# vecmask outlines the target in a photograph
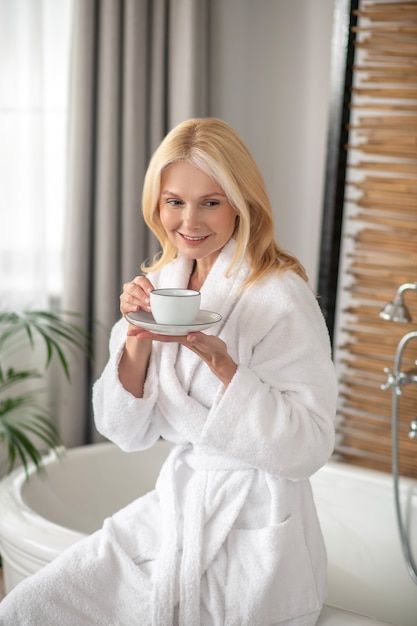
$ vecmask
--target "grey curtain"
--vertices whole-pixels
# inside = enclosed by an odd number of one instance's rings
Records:
[[[119,316],[119,298],[123,283],[140,273],[140,263],[157,251],[156,241],[149,235],[141,215],[141,192],[144,173],[150,156],[168,130],[181,121],[190,117],[208,115],[207,94],[209,46],[209,0],[75,0],[71,69],[69,144],[68,200],[65,255],[63,309],[80,314],[78,321],[92,335],[94,355],[92,363],[78,355],[73,356],[71,366],[72,385],[60,395],[59,429],[64,443],[67,447],[100,440],[94,429],[91,411],[91,387],[107,362],[109,330]]]

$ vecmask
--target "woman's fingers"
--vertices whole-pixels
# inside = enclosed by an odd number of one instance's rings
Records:
[[[227,346],[224,341],[214,336],[206,335],[203,333],[192,333],[187,336],[187,340],[185,344],[188,348],[194,352],[208,365],[211,370],[226,387],[229,384],[234,376],[238,368],[236,364],[228,352]]]
[[[123,316],[132,311],[144,310],[150,312],[149,295],[150,291],[152,291],[153,287],[152,283],[144,276],[137,276],[130,282],[125,283],[123,286],[123,291],[120,297],[120,310]]]
[[[137,340],[142,341],[147,339],[167,343],[179,343],[185,346],[201,358],[225,386],[229,384],[237,370],[237,365],[228,352],[226,343],[217,337],[205,334],[200,332],[190,333],[186,336],[178,336],[154,334],[147,330],[131,326],[128,331],[128,336],[135,336]]]

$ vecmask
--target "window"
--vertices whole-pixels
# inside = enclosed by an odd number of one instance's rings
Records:
[[[70,32],[72,0],[3,0],[0,4],[0,74],[1,78],[0,101],[0,307],[47,306],[51,297],[59,295],[62,289],[62,255],[65,206],[65,188]]]

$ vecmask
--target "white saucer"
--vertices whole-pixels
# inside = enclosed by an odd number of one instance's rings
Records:
[[[194,323],[189,325],[175,325],[157,324],[154,319],[151,313],[141,310],[137,312],[131,312],[126,315],[126,319],[134,325],[142,328],[156,334],[176,336],[182,336],[186,335],[190,332],[195,332],[204,330],[219,322],[222,318],[220,314],[213,312],[204,310],[200,310]]]

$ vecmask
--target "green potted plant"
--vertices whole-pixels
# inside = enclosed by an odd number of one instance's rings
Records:
[[[70,381],[68,351],[80,351],[85,354],[90,354],[90,343],[88,334],[70,319],[76,314],[55,313],[37,310],[27,310],[20,313],[12,311],[0,311],[0,459],[6,457],[7,472],[11,471],[19,461],[28,475],[29,462],[33,462],[38,472],[42,470],[44,452],[52,448],[56,449],[61,443],[55,423],[47,408],[41,403],[41,394],[45,391],[45,387],[34,386],[34,381],[45,379],[47,371],[52,363],[58,363],[68,381]],[[35,349],[41,343],[46,351],[44,368],[32,367]]]

